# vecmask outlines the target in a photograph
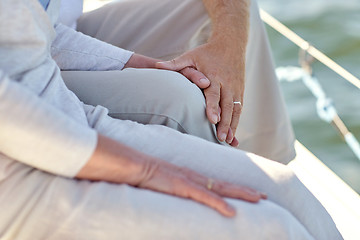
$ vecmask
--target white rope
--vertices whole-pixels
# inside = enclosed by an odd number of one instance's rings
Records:
[[[260,14],[263,21],[280,33],[297,45],[302,49],[308,53],[328,67],[341,76],[346,80],[355,86],[360,89],[360,80],[342,67],[335,62],[310,44],[288,28],[266,12],[260,8]]]
[[[343,137],[346,142],[355,155],[360,161],[360,145],[358,141],[348,129],[338,115],[333,103],[332,99],[328,98],[322,88],[317,78],[311,75],[306,71],[302,68],[289,66],[290,67],[278,67],[276,70],[276,74],[280,82],[281,81],[285,81],[292,82],[302,80],[303,82],[316,98],[317,100],[316,104],[317,108],[317,113],[320,118],[325,121],[335,126]]]
[[[359,143],[353,135],[354,134],[349,133],[345,135],[345,140],[349,146],[352,150],[359,160],[360,160],[360,145]]]

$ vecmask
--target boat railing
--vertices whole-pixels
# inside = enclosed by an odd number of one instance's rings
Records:
[[[352,74],[331,59],[323,53],[317,49],[283,24],[262,9],[260,9],[260,14],[263,21],[275,30],[287,38],[306,52],[328,67],[350,83],[359,89],[360,89],[360,80]]]
[[[360,80],[320,51],[277,20],[265,11],[260,8],[260,13],[262,20],[275,30],[287,38],[292,42],[300,47],[300,61],[301,67],[279,67],[276,69],[276,73],[280,81],[286,81],[291,82],[299,80],[302,80],[305,85],[317,99],[317,112],[319,117],[323,120],[333,125],[353,152],[360,161],[360,144],[354,136],[349,130],[339,116],[334,106],[332,99],[328,98],[316,77],[313,75],[311,64],[315,58],[316,59],[335,72],[360,90]]]

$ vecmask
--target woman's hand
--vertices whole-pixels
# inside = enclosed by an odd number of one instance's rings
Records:
[[[148,57],[138,54],[135,53],[129,60],[125,65],[124,68],[156,68],[156,63],[162,60]],[[202,89],[209,87],[210,83],[210,81],[199,71],[193,68],[189,67],[188,68],[184,68],[178,71],[180,73],[183,75],[192,82]]]
[[[261,199],[266,199],[266,195],[250,188],[232,184],[222,181],[209,178],[186,168],[176,166],[139,152],[120,143],[106,137],[99,135],[97,147],[93,155],[86,165],[80,171],[76,177],[80,179],[84,179],[100,181],[105,181],[122,184],[128,184],[134,186],[193,200],[208,206],[216,210],[224,216],[231,217],[235,215],[235,210],[223,199],[224,197],[240,199],[247,201],[256,203]]]

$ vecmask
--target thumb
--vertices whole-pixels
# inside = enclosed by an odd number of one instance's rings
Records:
[[[194,67],[193,60],[192,62],[191,58],[185,55],[181,56],[169,61],[159,62],[155,63],[155,67],[159,69],[163,69],[175,71],[179,71],[187,67]]]

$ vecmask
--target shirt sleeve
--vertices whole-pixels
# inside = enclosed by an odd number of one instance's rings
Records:
[[[117,70],[121,70],[133,54],[133,52],[122,49],[78,32],[71,28],[59,23],[55,28],[57,36],[51,47],[51,54],[53,58],[57,63],[61,70],[97,71]]]
[[[59,175],[70,177],[74,177],[90,158],[95,150],[97,142],[97,135],[96,131],[87,126],[82,125],[69,117],[64,113],[46,102],[29,90],[17,82],[11,80],[0,71],[0,151],[7,156],[38,169]]]

